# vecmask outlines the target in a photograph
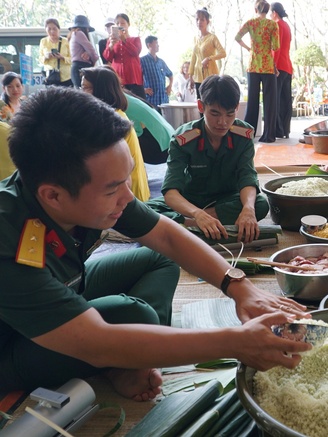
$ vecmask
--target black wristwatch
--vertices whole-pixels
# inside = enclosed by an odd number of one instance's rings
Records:
[[[227,292],[228,287],[231,282],[239,282],[243,280],[246,276],[246,275],[243,270],[236,268],[230,268],[226,272],[220,288],[225,295],[228,295]]]

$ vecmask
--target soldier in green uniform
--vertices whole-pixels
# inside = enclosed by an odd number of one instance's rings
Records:
[[[15,116],[9,142],[10,153],[18,171],[0,183],[0,390],[31,390],[37,387],[57,387],[72,378],[84,378],[100,372],[107,374],[114,387],[120,394],[138,401],[151,399],[160,393],[161,375],[156,368],[205,361],[221,357],[236,357],[252,367],[266,369],[278,364],[293,368],[301,359],[297,353],[308,349],[307,345],[276,337],[271,330],[271,325],[286,322],[290,316],[305,316],[305,307],[285,298],[258,289],[237,269],[232,269],[229,263],[206,244],[173,221],[156,213],[135,198],[130,189],[130,175],[134,166],[125,138],[131,126],[130,122],[121,118],[110,106],[88,94],[75,89],[53,87],[29,97]],[[170,324],[172,300],[180,269],[175,263],[216,286],[235,299],[238,315],[245,325],[233,328],[196,331],[165,326]],[[89,258],[91,250],[99,244],[100,231],[112,227],[137,240],[143,247],[128,251]]]
[[[199,110],[205,116],[199,120],[190,122],[178,128],[170,144],[167,170],[162,187],[163,198],[157,198],[149,201],[148,205],[159,212],[187,226],[198,226],[204,233],[207,238],[215,238],[227,237],[226,231],[223,225],[231,225],[235,224],[239,226],[239,239],[243,238],[245,242],[250,242],[259,235],[258,221],[267,215],[269,208],[267,200],[260,192],[258,179],[253,160],[255,152],[253,140],[253,127],[235,117],[240,98],[240,89],[233,77],[213,75],[204,80],[200,88],[201,98],[198,102]]]

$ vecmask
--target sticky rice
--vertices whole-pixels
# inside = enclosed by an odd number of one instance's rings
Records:
[[[290,181],[285,183],[279,188],[274,192],[276,193],[284,195],[300,196],[305,197],[317,197],[328,196],[328,181],[323,178],[317,177],[308,178],[295,181]]]
[[[295,369],[291,370],[278,366],[266,372],[257,372],[254,377],[253,382],[253,389],[254,397],[258,404],[270,415],[278,421],[288,427],[308,437],[327,437],[328,419],[328,341],[326,341],[322,347],[314,348],[304,356],[301,362]]]

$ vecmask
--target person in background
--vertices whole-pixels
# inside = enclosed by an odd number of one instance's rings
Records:
[[[271,18],[278,24],[279,30],[279,34],[280,48],[272,53],[273,55],[276,68],[278,70],[277,79],[277,111],[276,134],[276,138],[289,138],[292,113],[292,80],[293,68],[290,56],[291,31],[288,24],[282,19],[288,16],[282,4],[278,2],[273,2],[270,7],[271,11]]]
[[[58,20],[54,18],[48,18],[45,22],[45,29],[48,36],[40,40],[40,45],[39,50],[40,54],[39,58],[42,65],[43,63],[46,74],[51,70],[58,68],[58,61],[59,59],[60,86],[72,86],[71,75],[71,59],[69,45],[67,38],[60,36],[60,26]],[[60,51],[59,48],[59,43],[60,45]]]
[[[149,52],[146,56],[141,57],[141,61],[143,80],[147,101],[151,103],[161,113],[159,105],[169,102],[169,95],[171,94],[173,81],[173,74],[164,61],[156,55],[159,50],[158,38],[150,35],[144,40]],[[166,82],[166,78],[168,78],[169,82],[167,86]]]
[[[20,109],[22,99],[23,91],[23,86],[22,77],[18,74],[14,72],[9,71],[3,75],[2,80],[2,91],[0,103],[0,120],[4,121],[9,123],[13,117],[16,112]]]
[[[128,102],[128,106],[125,112],[130,120],[133,121],[133,125],[137,134],[143,158],[145,163],[154,164],[160,164],[166,162],[168,154],[168,150],[171,137],[174,133],[174,129],[156,109],[145,100],[136,95],[134,95],[128,90],[123,89]]]
[[[123,118],[128,119],[125,113],[128,106],[127,100],[123,92],[119,77],[113,68],[109,66],[103,66],[99,67],[87,68],[81,70],[81,87],[83,91],[93,95],[97,98],[105,102],[118,112]],[[133,127],[125,139],[129,147],[131,155],[134,161],[135,165],[131,175],[131,190],[138,199],[142,201],[147,201],[150,196],[150,192],[147,175],[137,135]]]
[[[108,34],[108,38],[101,39],[98,43],[99,51],[100,56],[104,65],[109,64],[111,63],[105,59],[103,55],[104,50],[105,52],[106,46],[107,44],[111,35],[111,28],[114,24],[115,26],[115,19],[110,17],[105,20],[105,30],[106,30]]]
[[[279,29],[277,23],[266,18],[267,13],[269,12],[270,6],[268,2],[264,0],[258,0],[255,4],[255,9],[256,17],[245,22],[237,34],[235,40],[250,53],[249,63],[247,71],[248,93],[248,97],[245,117],[245,121],[249,123],[256,130],[258,120],[260,99],[260,87],[262,83],[264,114],[264,126],[263,133],[259,140],[261,142],[270,143],[275,142],[276,136],[277,96],[277,78],[272,51],[279,50]],[[250,34],[251,42],[251,48],[241,39],[248,33]]]
[[[114,32],[112,27],[110,36],[103,54],[104,59],[109,62],[119,76],[124,87],[142,98],[146,98],[144,88],[140,60],[139,56],[142,48],[140,37],[131,37],[129,34],[130,21],[128,16],[123,13],[119,13],[115,18],[116,27]]]
[[[197,98],[200,98],[199,93],[199,89],[200,85],[205,78],[213,74],[219,74],[219,68],[217,62],[218,61],[226,57],[226,52],[215,34],[209,32],[208,28],[210,21],[210,15],[205,7],[196,11],[196,23],[200,33],[200,35],[196,41],[193,51],[189,71],[191,82],[191,88],[195,83]]]
[[[146,203],[157,211],[188,227],[197,226],[207,238],[218,239],[228,237],[224,225],[238,225],[238,239],[250,242],[259,237],[258,221],[265,217],[269,210],[268,202],[260,192],[258,179],[254,164],[255,151],[251,126],[235,117],[240,99],[240,89],[235,80],[230,76],[211,75],[202,82],[200,89],[199,111],[204,114],[203,118],[185,124],[178,128],[171,140],[166,173],[162,187],[163,198],[155,198]]]
[[[186,60],[182,65],[179,73],[174,77],[172,88],[175,95],[178,101],[183,102],[196,102],[197,98],[195,88],[191,87],[189,70],[190,62]]]
[[[72,61],[71,77],[74,87],[79,88],[81,85],[81,80],[80,69],[92,66],[95,64],[98,59],[98,55],[90,41],[89,36],[89,32],[96,30],[90,26],[88,18],[82,15],[77,15],[74,20],[73,26],[69,27],[70,32],[68,36]]]
[[[0,122],[0,180],[6,178],[12,174],[15,170],[15,166],[12,161],[9,154],[8,141],[10,130],[10,125],[4,122]]]
[[[0,184],[0,386],[2,391],[22,390],[31,391],[38,387],[57,387],[73,378],[85,378],[98,374],[107,375],[116,393],[136,401],[148,401],[160,393],[162,378],[158,368],[198,363],[228,357],[236,358],[246,365],[264,371],[279,364],[294,369],[301,361],[300,353],[312,349],[310,344],[277,337],[271,330],[272,325],[310,316],[305,307],[290,299],[259,289],[243,275],[236,277],[237,269],[231,269],[231,265],[213,249],[173,221],[157,214],[135,198],[129,188],[129,178],[134,165],[125,138],[132,124],[103,102],[74,88],[51,87],[30,96],[13,120],[13,132],[10,136],[10,153],[18,171]],[[187,271],[224,290],[236,303],[236,311],[243,325],[234,327],[196,330],[170,327],[173,296],[180,272],[178,264]],[[137,241],[144,247],[90,258],[90,249],[95,247],[102,231],[112,227]]]

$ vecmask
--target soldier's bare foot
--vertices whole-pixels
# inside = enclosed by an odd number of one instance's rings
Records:
[[[158,369],[110,369],[107,373],[108,378],[109,378],[114,389],[121,395],[139,402],[154,399],[157,395],[161,393],[162,376]]]

